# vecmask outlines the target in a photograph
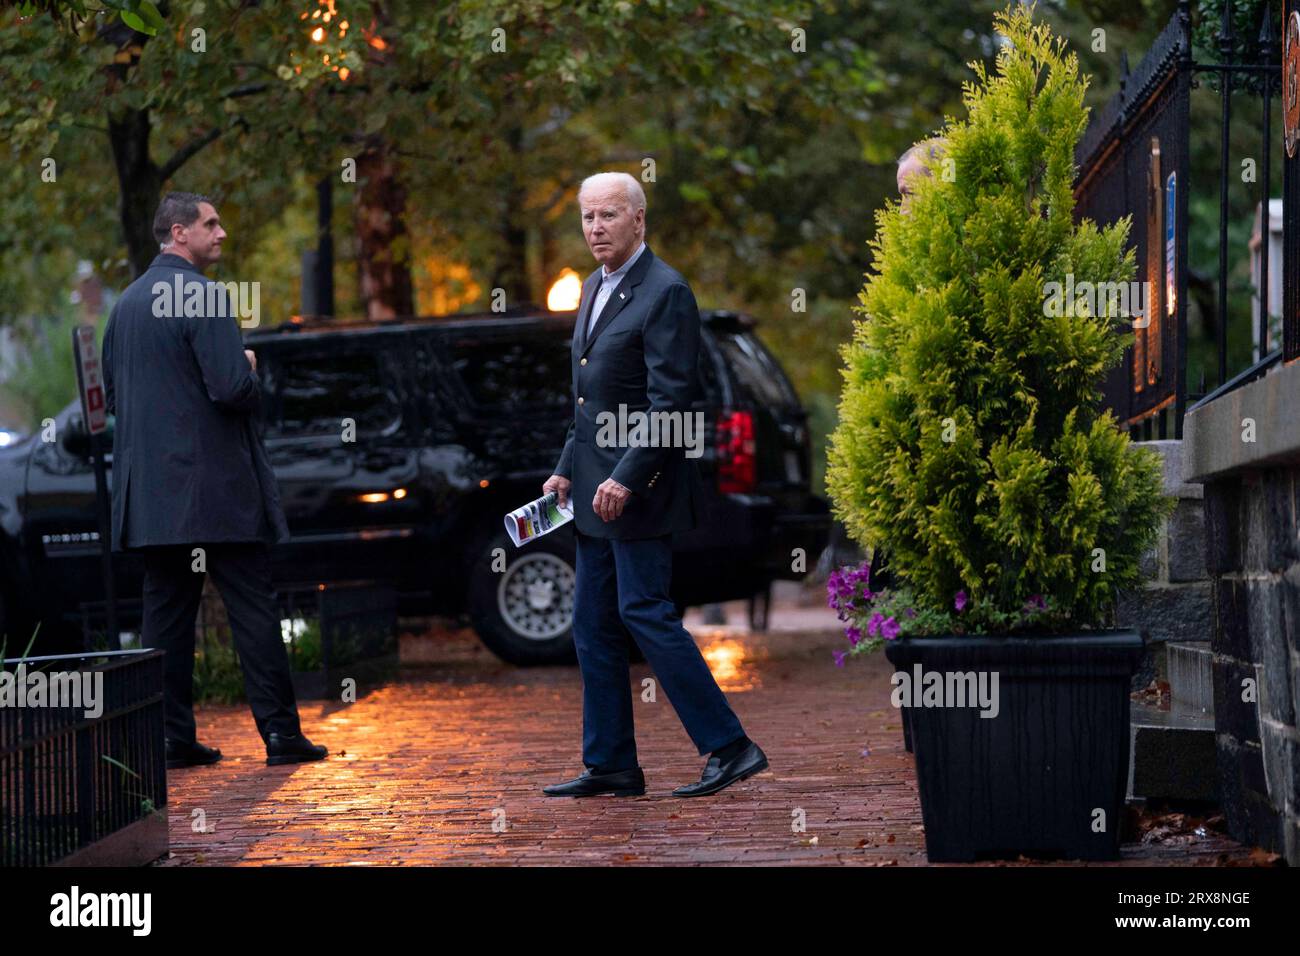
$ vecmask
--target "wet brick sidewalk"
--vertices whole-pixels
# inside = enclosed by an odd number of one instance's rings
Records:
[[[401,679],[363,694],[354,705],[302,702],[303,728],[314,741],[329,746],[330,759],[316,764],[268,768],[249,712],[242,706],[205,706],[198,715],[200,741],[222,748],[226,758],[214,766],[169,772],[172,854],[160,865],[626,864],[925,865],[924,842],[912,757],[904,751],[899,716],[889,703],[889,666],[882,654],[836,669],[830,651],[843,645],[829,611],[783,608],[766,635],[748,634],[741,626],[703,626],[696,611],[686,620],[750,735],[768,754],[772,768],[710,798],[680,799],[669,795],[675,786],[698,779],[702,764],[663,693],[651,704],[638,696],[648,665],[634,665],[637,737],[648,790],[642,798],[553,799],[542,796],[540,787],[580,772],[581,686],[577,667],[520,669],[501,664],[467,630],[408,643],[431,662],[404,669]],[[1250,851],[1213,832],[1150,845],[1126,844],[1121,864],[1201,865],[1245,861]]]

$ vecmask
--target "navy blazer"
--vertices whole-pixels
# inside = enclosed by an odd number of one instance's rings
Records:
[[[288,540],[288,531],[279,500],[278,487],[255,421],[260,405],[260,384],[247,359],[234,312],[226,308],[223,316],[183,315],[184,310],[166,309],[155,315],[155,283],[211,283],[194,264],[179,256],[160,253],[145,272],[127,288],[112,310],[103,340],[102,361],[108,411],[116,415],[112,489],[112,543],[115,550],[164,545]]]
[[[685,448],[597,442],[604,411],[617,418],[621,405],[627,412],[675,412],[693,416],[692,404],[699,396],[700,319],[695,298],[684,277],[655,256],[648,245],[611,294],[589,337],[585,332],[603,269],[599,267],[584,283],[572,345],[573,417],[555,473],[572,481],[571,494],[577,530],[589,535],[620,539],[645,538],[689,530],[697,525],[702,482],[697,458],[687,457]],[[619,518],[605,523],[591,505],[597,487],[610,477],[632,491]],[[696,442],[705,442],[705,435],[692,433]]]

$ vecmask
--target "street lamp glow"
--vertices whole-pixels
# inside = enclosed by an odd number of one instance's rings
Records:
[[[572,311],[577,309],[580,301],[582,288],[581,280],[577,273],[566,266],[548,290],[547,301],[547,308],[551,311]]]

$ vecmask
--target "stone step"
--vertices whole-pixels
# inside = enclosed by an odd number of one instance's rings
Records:
[[[1212,655],[1209,642],[1172,642],[1167,645],[1167,670],[1170,689],[1172,709],[1181,712],[1214,716],[1214,701]]]
[[[1162,709],[1133,701],[1131,708],[1131,735],[1128,799],[1167,799],[1218,802],[1214,717],[1201,714]]]

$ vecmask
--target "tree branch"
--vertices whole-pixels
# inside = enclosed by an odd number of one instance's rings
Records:
[[[180,148],[160,167],[159,174],[161,181],[165,181],[173,175],[191,158],[203,148],[221,136],[224,130],[214,127],[202,135],[190,141]]]
[[[258,84],[247,84],[236,88],[227,93],[226,97],[231,99],[258,94],[265,91],[269,88],[269,84],[264,83]]]
[[[59,129],[64,128],[78,128],[96,132],[105,135],[109,135],[109,129],[105,126],[99,126],[75,121],[67,124],[55,122],[50,124],[53,128]]]

